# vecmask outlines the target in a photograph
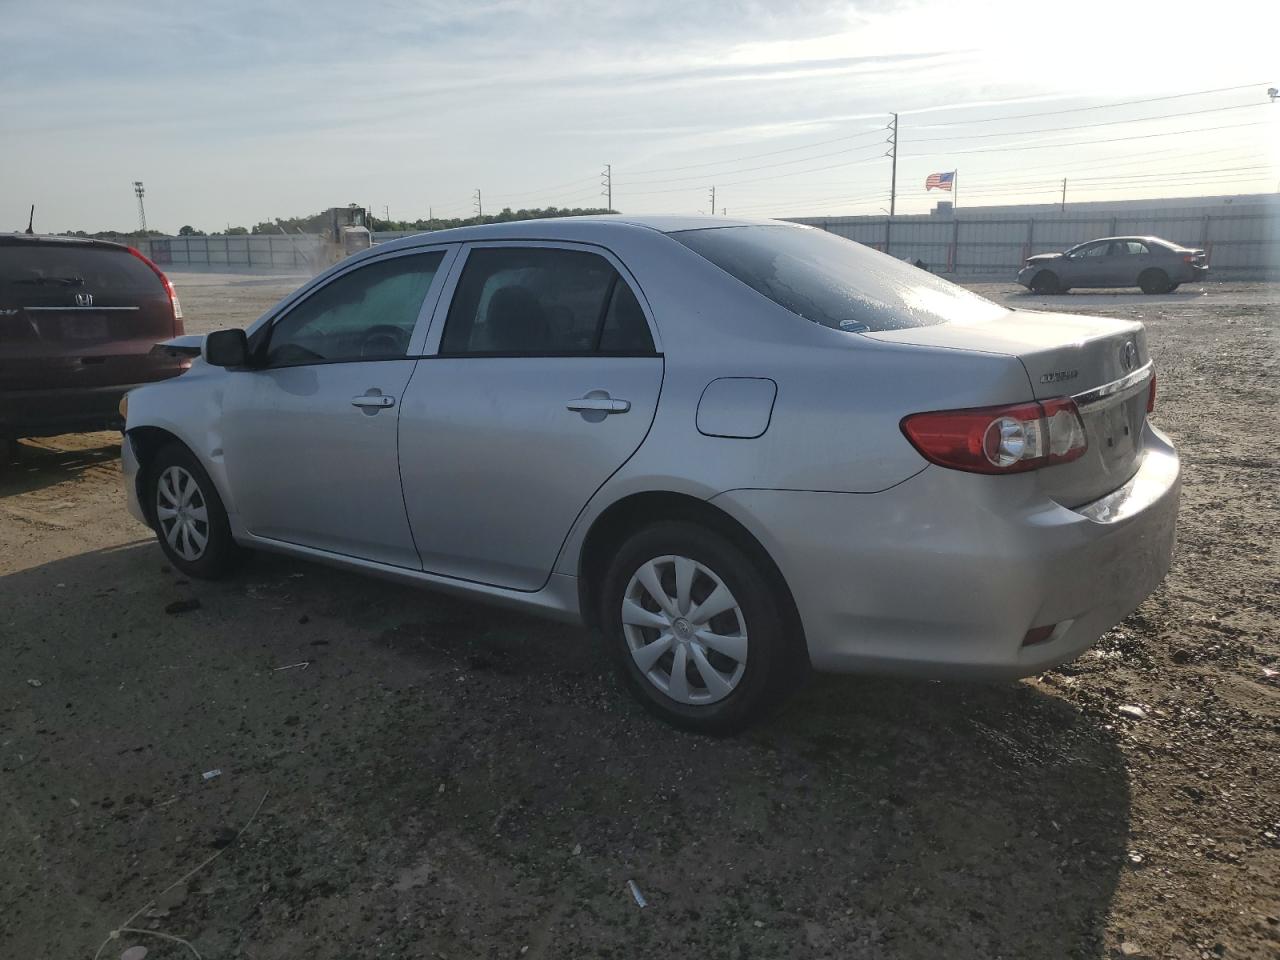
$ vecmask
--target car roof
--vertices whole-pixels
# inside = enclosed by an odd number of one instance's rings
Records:
[[[401,246],[420,245],[426,237],[433,243],[444,243],[495,240],[575,240],[583,242],[600,242],[622,233],[643,230],[667,233],[692,230],[759,225],[798,226],[773,220],[699,216],[652,216],[590,215],[584,216],[511,221],[459,227],[409,236],[377,245],[376,250],[385,251]]]
[[[100,247],[121,250],[128,250],[127,246],[119,243],[93,238],[32,234],[14,232],[12,233],[0,233],[0,246],[45,245],[77,246],[84,247]]]
[[[1096,238],[1076,246],[1081,246],[1087,243],[1096,243],[1110,241],[1129,241],[1152,242],[1170,246],[1177,246],[1171,241],[1156,236],[1117,236]]]

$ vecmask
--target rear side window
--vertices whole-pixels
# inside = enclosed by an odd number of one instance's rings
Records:
[[[90,293],[98,304],[135,300],[142,297],[168,296],[158,276],[141,260],[122,249],[72,244],[34,242],[0,245],[0,304],[12,307],[48,301],[50,294],[64,294],[68,291]]]
[[[654,348],[643,313],[633,292],[606,258],[584,251],[537,247],[476,248],[470,252],[450,308],[440,348],[441,354],[518,355],[574,355],[600,352],[650,353]]]
[[[935,325],[951,321],[975,322],[1005,315],[1008,310],[957,285],[935,277],[924,270],[822,230],[799,227],[764,225],[710,228],[675,232],[669,235],[780,306],[805,319],[835,329],[858,333]]]

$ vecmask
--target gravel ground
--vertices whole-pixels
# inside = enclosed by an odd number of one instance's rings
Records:
[[[630,702],[585,632],[285,558],[256,557],[239,577],[217,584],[184,581],[122,506],[116,435],[96,434],[23,442],[18,463],[0,472],[0,938],[0,957],[112,957],[140,943],[152,959],[195,955],[162,934],[190,942],[203,958],[509,957],[1156,958],[1280,956],[1280,692],[1277,602],[1277,325],[1280,285],[1227,283],[1156,297],[1088,293],[1036,300],[1005,284],[974,287],[1016,305],[1139,317],[1147,323],[1161,382],[1156,421],[1179,442],[1186,469],[1180,543],[1171,575],[1153,597],[1080,660],[1031,680],[999,685],[926,684],[847,677],[817,678],[778,715],[738,739],[713,741],[668,730]],[[298,282],[298,278],[175,275],[193,333],[251,319]]]

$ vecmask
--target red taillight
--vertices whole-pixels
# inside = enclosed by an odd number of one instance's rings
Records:
[[[128,252],[140,260],[150,268],[161,281],[168,295],[174,315],[175,323],[175,335],[182,333],[180,322],[183,318],[181,305],[172,282],[168,278],[151,259],[135,248],[129,247]]]
[[[1153,413],[1157,392],[1157,377],[1153,371],[1149,388],[1146,410],[1147,414]]]
[[[1195,263],[1198,258],[1194,255],[1184,255],[1182,259],[1186,263]]]
[[[901,421],[901,429],[913,446],[930,462],[953,469],[984,474],[1004,474],[1022,472],[1077,459],[1088,449],[1084,426],[1074,401],[1069,396],[1014,405],[921,413],[908,416]]]

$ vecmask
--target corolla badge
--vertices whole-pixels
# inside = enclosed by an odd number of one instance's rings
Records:
[[[1043,374],[1040,378],[1040,383],[1055,383],[1069,381],[1075,379],[1078,375],[1078,370],[1067,370],[1063,371],[1055,371]]]
[[[1124,371],[1128,372],[1133,370],[1137,363],[1137,350],[1134,341],[1126,341],[1121,351],[1121,364]]]

